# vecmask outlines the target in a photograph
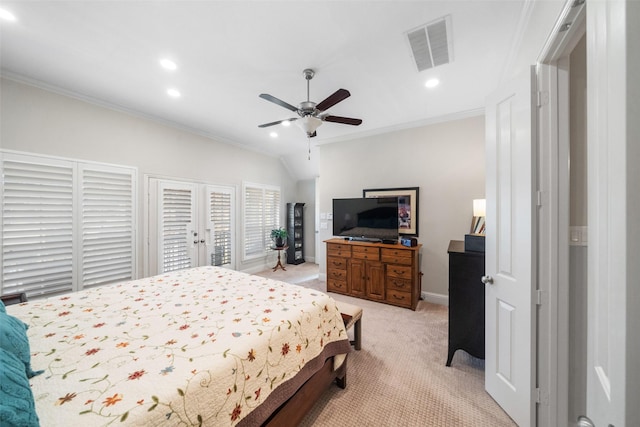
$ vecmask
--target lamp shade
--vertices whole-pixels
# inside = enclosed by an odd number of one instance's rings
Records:
[[[478,217],[485,217],[486,215],[486,199],[474,199],[473,202],[473,216]]]
[[[321,120],[316,117],[308,115],[296,120],[295,123],[308,135],[312,135],[318,127],[322,124],[322,120]]]

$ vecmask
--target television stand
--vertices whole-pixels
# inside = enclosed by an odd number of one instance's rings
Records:
[[[419,253],[422,245],[407,247],[397,244],[372,243],[356,241],[346,241],[342,238],[334,238],[326,241],[327,291],[385,303],[415,310],[421,294]]]

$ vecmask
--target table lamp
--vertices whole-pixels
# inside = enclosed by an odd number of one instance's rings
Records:
[[[486,199],[473,199],[473,215],[470,233],[465,235],[465,250],[468,251],[485,252],[485,227],[486,205]]]

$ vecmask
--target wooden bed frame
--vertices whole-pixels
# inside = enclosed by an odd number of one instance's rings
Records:
[[[263,425],[270,427],[299,424],[304,417],[311,409],[322,395],[335,381],[338,386],[343,389],[346,387],[346,382],[347,356],[340,367],[334,371],[333,369],[334,361],[333,357],[328,358],[321,369],[302,385],[292,397],[275,411]]]

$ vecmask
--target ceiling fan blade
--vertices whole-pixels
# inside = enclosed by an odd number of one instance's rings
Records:
[[[266,100],[281,106],[294,112],[298,112],[298,108],[291,105],[271,95],[262,93],[264,94],[259,94],[259,97]]]
[[[323,121],[352,125],[356,126],[361,124],[363,120],[359,119],[336,116],[329,115],[329,116],[324,117]]]
[[[328,110],[330,108],[350,96],[350,92],[345,89],[339,89],[324,100],[320,102],[320,103],[316,105],[316,109],[322,111]]]
[[[289,118],[291,119],[286,119],[268,123],[262,124],[257,127],[262,128],[263,128],[272,126],[280,124],[287,121],[291,122],[297,120],[297,118]]]

